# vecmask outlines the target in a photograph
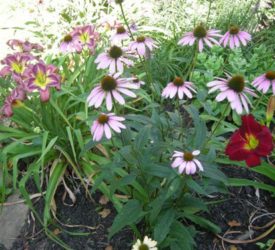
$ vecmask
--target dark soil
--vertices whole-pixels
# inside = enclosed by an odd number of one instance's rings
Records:
[[[79,227],[69,228],[71,227],[63,226],[56,222],[50,227],[51,231],[56,233],[58,237],[74,250],[106,250],[108,246],[112,246],[111,250],[130,250],[134,238],[130,229],[125,229],[108,241],[108,229],[111,225],[116,213],[110,202],[105,205],[101,205],[99,201],[101,194],[97,193],[92,197],[96,200],[96,205],[87,198],[83,189],[76,193],[77,200],[74,206],[63,205],[62,196],[64,192],[64,187],[59,187],[56,198],[58,219],[64,224],[75,225],[86,225],[97,228],[93,230]],[[251,237],[247,236],[249,231],[249,225],[252,219],[261,215],[263,216],[254,221],[253,226],[263,226],[275,218],[275,216],[267,213],[275,213],[275,200],[270,193],[261,190],[257,191],[251,187],[240,188],[236,187],[229,189],[229,194],[220,195],[207,201],[211,202],[224,200],[209,207],[209,213],[204,216],[220,226],[222,231],[220,235],[230,239],[239,239],[243,240],[252,239],[264,233],[268,228],[262,230],[250,229],[253,233]],[[47,237],[38,221],[33,219],[31,213],[22,230],[21,236],[17,239],[11,250],[41,250],[64,249]],[[198,228],[201,232],[197,234],[195,241],[197,245],[194,250],[256,250],[261,249],[255,243],[249,244],[235,244],[223,242],[224,248],[221,239],[210,233]],[[222,166],[221,168],[228,177],[243,178],[261,181],[273,185],[270,180],[245,168],[229,166]],[[43,199],[39,199],[35,204],[36,209],[42,217],[44,204]],[[102,218],[99,213],[104,209],[110,209],[111,213],[106,218]],[[269,239],[275,239],[275,232],[273,232],[259,242],[265,242]],[[72,235],[67,232],[80,233],[86,233],[89,235]],[[235,234],[224,234],[229,231],[239,231]],[[228,223],[234,223],[238,226],[230,227]],[[31,187],[33,193],[38,191]],[[67,199],[66,203],[71,203]]]
[[[74,226],[76,227],[63,226],[59,223],[55,222],[50,228],[64,243],[74,250],[91,250],[95,249],[102,250],[108,249],[107,246],[112,246],[111,250],[127,250],[131,248],[133,238],[133,234],[129,229],[125,229],[116,235],[109,241],[108,238],[108,229],[112,224],[116,213],[110,202],[105,205],[98,204],[101,196],[98,192],[93,197],[96,202],[96,205],[88,198],[85,195],[85,191],[81,189],[76,195],[77,199],[75,205],[71,206],[65,205],[62,201],[62,196],[64,193],[64,188],[62,187],[58,189],[56,197],[57,213],[58,220],[64,224],[71,225],[80,225],[84,226],[95,227],[94,230],[82,227]],[[13,245],[12,250],[41,250],[64,249],[56,243],[51,240],[47,237],[38,221],[33,219],[30,213],[28,220],[22,229],[21,235]],[[43,215],[44,203],[42,198],[34,205],[39,214]],[[99,213],[104,209],[110,209],[110,214],[103,219]],[[68,204],[72,202],[68,199],[64,201]],[[72,235],[78,233],[83,235]],[[67,232],[73,232],[71,234]]]
[[[249,228],[251,221],[258,216],[260,217],[253,222],[253,226],[261,227],[265,225],[269,222],[275,219],[275,200],[270,193],[262,190],[256,190],[255,188],[246,186],[248,187],[235,187],[229,188],[229,194],[219,196],[220,200],[226,199],[225,200],[215,205],[210,206],[209,210],[210,212],[207,216],[213,222],[220,226],[222,231],[220,235],[228,239],[237,240],[245,240],[254,239],[269,229],[270,227],[261,230],[253,228]],[[222,244],[222,240],[210,233],[202,232],[196,236],[197,250],[244,250],[260,250],[259,246],[254,243],[246,244],[236,244],[223,242],[224,246]],[[249,179],[254,180],[268,184],[275,185],[270,180],[246,168],[229,166],[222,166],[221,168],[228,177]],[[271,239],[275,239],[275,230],[274,232],[259,241],[264,243]],[[237,231],[236,233],[226,234],[230,231]],[[229,226],[230,222],[236,225],[234,226]]]

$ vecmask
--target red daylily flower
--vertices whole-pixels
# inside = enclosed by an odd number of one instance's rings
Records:
[[[229,142],[226,148],[225,153],[229,156],[230,160],[242,161],[245,160],[248,167],[252,167],[255,166],[260,165],[261,162],[260,157],[264,157],[270,154],[273,149],[272,135],[267,127],[260,124],[256,121],[252,115],[243,115],[242,118],[242,124],[240,128],[236,131],[234,133],[231,137]]]

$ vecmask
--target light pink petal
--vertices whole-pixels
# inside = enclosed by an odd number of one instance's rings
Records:
[[[232,50],[234,47],[234,35],[230,37],[229,42],[229,46]]]
[[[174,168],[178,167],[180,165],[184,162],[182,158],[180,157],[176,157],[178,158],[174,158],[176,159],[172,162],[171,167]]]
[[[213,46],[207,38],[202,39],[204,40],[207,45],[211,48]]]
[[[129,90],[124,88],[117,88],[117,92],[118,91],[128,96],[135,98],[136,96],[136,94]]]
[[[200,150],[194,150],[192,153],[193,156],[198,156],[200,154]]]
[[[187,165],[187,162],[183,162],[179,167],[178,172],[179,170],[179,172],[181,175],[184,171]]]
[[[100,141],[103,135],[104,129],[103,125],[100,124],[100,126],[98,126],[94,134],[93,139],[95,141]]]
[[[196,159],[192,160],[194,161],[200,170],[201,171],[203,171],[203,167],[201,163]]]
[[[199,52],[202,52],[203,50],[203,40],[201,39],[199,39]]]
[[[246,110],[247,113],[249,113],[249,108],[247,102],[245,98],[242,94],[240,94],[240,98],[245,110]]]
[[[106,98],[106,106],[108,111],[112,110],[113,103],[112,102],[112,96],[110,92],[108,92]]]
[[[142,42],[141,44],[139,44],[137,48],[138,54],[144,56],[145,54],[145,46]]]
[[[187,162],[186,164],[186,168],[185,171],[188,176],[191,172],[191,162]]]
[[[193,161],[189,163],[191,164],[189,165],[190,167],[190,174],[194,174],[196,171],[196,166],[194,162]]]
[[[106,124],[104,124],[104,130],[106,138],[109,139],[111,138],[111,131],[109,126],[106,122]]]
[[[102,104],[102,103],[104,99],[105,95],[104,93],[100,93],[99,95],[98,93],[98,97],[94,105],[96,109],[97,108]]]
[[[112,94],[114,98],[115,99],[122,105],[126,104],[125,103],[125,101],[123,97],[115,90],[114,91],[113,89]]]

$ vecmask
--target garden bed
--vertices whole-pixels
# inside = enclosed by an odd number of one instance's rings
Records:
[[[63,224],[72,225],[84,225],[97,228],[93,230],[77,226],[73,228],[63,226],[57,223],[58,226],[51,226],[51,229],[68,245],[75,250],[87,249],[106,250],[130,250],[134,239],[133,234],[130,229],[124,228],[109,241],[108,238],[108,229],[111,225],[116,214],[115,210],[109,201],[105,206],[99,202],[102,197],[101,193],[96,193],[93,197],[98,204],[95,204],[86,197],[83,189],[76,195],[77,199],[75,205],[71,206],[66,205],[62,202],[63,188],[59,188],[56,196],[57,208],[57,216]],[[275,201],[269,192],[258,190],[252,187],[229,187],[229,194],[222,195],[218,193],[216,197],[206,199],[210,203],[217,203],[209,206],[209,214],[204,214],[220,227],[223,231],[220,235],[232,240],[246,240],[257,237],[265,232],[269,228],[259,229],[250,228],[255,234],[249,234],[249,225],[254,218],[253,227],[262,227],[275,219]],[[49,239],[43,231],[41,226],[37,220],[34,220],[30,213],[26,223],[23,227],[21,234],[14,243],[12,248],[13,250],[26,249],[32,250],[43,249],[62,249],[61,247]],[[261,249],[255,243],[247,244],[238,244],[222,242],[223,241],[211,233],[200,230],[195,239],[197,245],[196,250],[220,250],[227,249],[250,250],[256,250]],[[245,168],[230,166],[222,166],[222,170],[228,177],[241,178],[269,182],[266,178]],[[42,217],[44,205],[42,199],[35,201],[35,208]],[[275,231],[266,237],[263,237],[259,242],[265,242],[269,239],[275,239]],[[103,210],[107,211],[107,217],[103,219],[100,214]],[[74,233],[84,233],[89,235],[70,235],[66,231]],[[238,233],[230,235],[226,233],[230,231],[237,231]],[[31,187],[29,192],[36,192],[35,188]]]

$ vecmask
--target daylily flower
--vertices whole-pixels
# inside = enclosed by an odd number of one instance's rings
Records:
[[[21,53],[22,52],[31,52],[32,50],[39,51],[43,51],[43,47],[40,45],[36,43],[32,43],[28,41],[23,41],[16,39],[10,39],[7,43],[7,45],[13,49],[19,49]]]
[[[229,42],[229,47],[232,49],[236,47],[240,47],[241,43],[245,46],[247,45],[247,42],[251,40],[251,35],[248,33],[244,31],[241,31],[238,26],[234,26],[234,25],[230,27],[229,32],[228,30],[220,40],[219,43],[226,47]]]
[[[98,42],[99,37],[99,33],[95,31],[95,27],[92,25],[87,25],[85,26],[77,27],[73,30],[72,35],[75,38],[79,40],[82,47],[83,48],[85,48],[87,46],[90,51],[91,52],[93,53],[95,49],[96,45],[97,40]]]
[[[204,42],[207,46],[212,47],[214,43],[215,44],[219,46],[219,42],[214,38],[216,37],[220,37],[219,30],[212,29],[208,30],[202,25],[197,25],[199,26],[195,27],[193,31],[185,33],[178,43],[179,45],[186,46],[186,45],[193,46],[193,45],[197,40],[198,42],[199,53],[200,52],[202,52],[204,47]]]
[[[203,167],[199,160],[198,161],[195,157],[199,155],[200,154],[200,150],[196,150],[192,152],[187,151],[183,152],[178,151],[174,151],[174,153],[172,157],[175,158],[173,162],[172,163],[172,168],[178,168],[178,171],[181,175],[184,171],[187,175],[194,174],[198,171],[203,171]]]
[[[157,242],[151,239],[147,236],[145,236],[143,241],[142,241],[138,239],[136,243],[133,245],[132,250],[157,250]]]
[[[11,117],[13,114],[13,108],[16,107],[22,106],[22,101],[26,98],[26,94],[24,90],[19,87],[15,89],[11,92],[11,93],[6,99],[4,102],[4,104],[1,110],[3,114],[7,117]]]
[[[11,54],[8,55],[0,62],[5,65],[0,71],[0,77],[4,77],[11,74],[15,81],[20,83],[22,79],[21,80],[22,76],[27,68],[30,61],[34,59],[35,59],[35,57],[27,53],[21,53],[17,52],[19,53]]]
[[[60,85],[61,79],[60,75],[57,74],[57,68],[53,65],[47,65],[42,62],[40,62],[28,68],[26,75],[28,76],[27,80],[29,89],[32,90],[38,90],[40,93],[40,97],[42,102],[48,101],[50,94],[49,88],[51,87],[55,87],[56,89],[60,89]]]
[[[100,141],[105,133],[106,138],[109,139],[112,137],[111,129],[115,131],[117,133],[121,133],[121,129],[126,129],[126,126],[122,123],[121,122],[125,120],[125,118],[117,116],[113,113],[110,113],[108,114],[103,113],[98,116],[97,120],[94,121],[92,126],[91,128],[91,132],[93,136],[93,140],[96,141]]]
[[[272,135],[267,127],[262,125],[257,122],[251,114],[242,116],[242,124],[240,128],[236,131],[234,133],[231,137],[229,142],[226,148],[225,152],[231,160],[240,161],[246,161],[247,166],[250,167],[260,165],[261,161],[260,157],[265,157],[271,153],[273,149]]]

